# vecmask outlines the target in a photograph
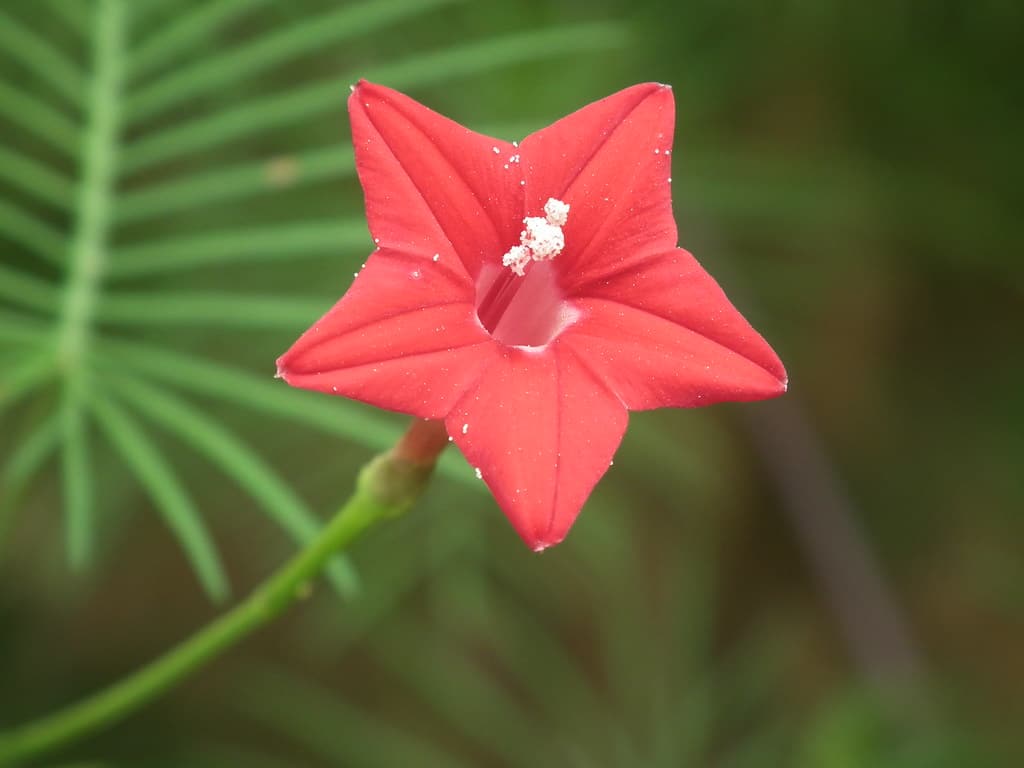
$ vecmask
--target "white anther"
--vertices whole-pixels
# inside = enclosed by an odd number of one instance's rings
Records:
[[[511,248],[502,258],[503,266],[509,267],[516,275],[523,276],[527,265],[531,260],[536,261],[550,260],[559,255],[565,246],[565,237],[562,228],[567,222],[570,205],[554,198],[549,198],[544,207],[545,217],[527,217],[522,220],[526,228],[520,232],[520,244]]]
[[[548,222],[553,225],[561,227],[566,225],[570,206],[562,201],[553,198],[549,198],[544,207],[544,211]]]
[[[528,248],[521,245],[515,245],[503,256],[502,265],[508,267],[517,275],[523,276],[525,267],[531,259],[531,253]]]
[[[564,234],[560,226],[549,223],[547,219],[539,217],[528,217],[524,219],[526,229],[521,236],[521,243],[531,251],[534,260],[550,260],[557,256],[565,246]]]

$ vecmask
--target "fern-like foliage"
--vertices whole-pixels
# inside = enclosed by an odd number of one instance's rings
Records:
[[[431,572],[403,563],[403,575],[389,588],[368,580],[368,596],[345,617],[343,633],[334,622],[322,627],[324,664],[329,669],[349,650],[360,659],[343,667],[335,682],[321,674],[315,683],[293,670],[252,662],[241,664],[217,707],[240,714],[289,750],[289,760],[317,759],[326,765],[657,767],[772,765],[789,764],[794,734],[773,701],[783,669],[792,664],[793,653],[782,636],[763,630],[724,652],[716,647],[715,548],[710,528],[673,519],[662,535],[650,536],[647,551],[661,565],[654,574],[637,567],[635,522],[626,515],[609,515],[576,528],[560,561],[526,566],[514,550],[491,549],[479,560],[480,546],[464,529],[451,534],[450,549]],[[292,639],[305,659],[317,658],[315,631],[306,623]],[[390,692],[384,699],[361,696],[351,676],[365,676]],[[438,612],[423,611],[420,578],[438,591]],[[644,463],[643,451],[624,457],[626,466]],[[630,499],[623,493],[613,503],[623,509]],[[277,696],[294,704],[282,709]]]
[[[293,486],[213,408],[232,407],[302,423],[371,448],[386,446],[395,434],[394,422],[356,405],[288,390],[271,379],[272,362],[284,343],[314,320],[344,288],[310,295],[306,290],[253,292],[243,274],[254,265],[343,256],[359,259],[370,247],[360,210],[317,201],[317,193],[336,183],[353,186],[353,160],[340,119],[349,83],[363,75],[403,88],[432,86],[517,64],[622,44],[620,28],[601,23],[510,32],[406,53],[402,44],[380,45],[388,57],[370,56],[368,44],[450,9],[454,0],[365,0],[343,3],[269,3],[262,0],[56,0],[0,7],[0,300],[0,417],[4,417],[0,462],[0,536],[16,511],[26,485],[52,463],[60,469],[68,557],[75,568],[91,564],[103,502],[96,479],[97,457],[109,450],[145,491],[184,551],[208,595],[219,600],[230,592],[224,566],[204,517],[161,432],[219,470],[250,495],[258,507],[299,544],[316,534],[319,520]],[[329,574],[340,590],[352,589],[354,575],[340,560]],[[304,126],[302,147],[290,144],[295,126]]]

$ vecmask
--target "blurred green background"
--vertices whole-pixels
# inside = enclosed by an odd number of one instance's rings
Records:
[[[5,0],[0,6],[0,727],[42,715],[123,675],[198,628],[281,563],[349,493],[356,468],[397,434],[404,420],[353,403],[296,392],[271,379],[275,357],[344,291],[369,250],[344,108],[348,84],[361,76],[387,83],[474,128],[512,140],[616,89],[647,79],[673,83],[679,111],[672,183],[681,237],[786,361],[791,392],[779,402],[633,415],[624,445],[565,543],[539,557],[525,549],[462,459],[452,454],[417,510],[360,541],[351,556],[362,586],[346,598],[326,582],[275,625],[131,719],[38,764],[93,766],[721,766],[975,766],[1024,764],[1024,471],[1024,367],[1019,182],[1024,176],[1022,89],[1013,61],[1024,19],[1019,2],[856,2],[840,0],[471,2],[412,0]]]

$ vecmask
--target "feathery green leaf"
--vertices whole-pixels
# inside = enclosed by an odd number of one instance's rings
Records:
[[[22,153],[15,152],[0,145],[0,178],[19,191],[64,211],[69,207],[73,194],[73,186],[72,182],[44,164]]]
[[[0,371],[0,411],[23,396],[29,393],[52,376],[54,372],[55,362],[52,355],[47,352],[35,353],[15,364]]]
[[[183,389],[296,422],[330,433],[375,450],[383,450],[390,447],[401,433],[401,428],[393,419],[352,401],[287,387],[282,383],[206,360],[160,347],[122,340],[104,339],[99,342],[97,352],[113,362]],[[446,452],[437,464],[438,472],[483,494],[487,488],[477,480],[460,454]]]
[[[307,544],[316,537],[321,527],[320,522],[310,509],[270,466],[242,441],[210,417],[171,394],[141,380],[114,373],[105,378],[118,394],[150,419],[192,446],[196,451],[218,465],[261,504],[272,519],[301,545]],[[346,557],[338,556],[328,568],[327,575],[344,596],[352,596],[358,589],[356,575]]]
[[[120,198],[117,214],[120,223],[133,223],[215,203],[236,202],[261,193],[277,193],[319,181],[348,178],[355,173],[354,155],[349,147],[329,146],[215,169],[127,191]],[[544,121],[538,120],[507,122],[477,128],[485,134],[510,138],[521,138]]]
[[[50,327],[37,319],[20,313],[11,312],[0,309],[0,339],[10,343],[27,344],[45,343],[48,339],[52,339],[52,331]]]
[[[79,128],[66,115],[35,97],[0,80],[0,116],[21,127],[25,133],[42,139],[67,156],[75,157],[79,148]]]
[[[336,297],[315,298],[290,296],[264,296],[234,293],[153,291],[141,293],[112,293],[105,297],[103,305],[98,309],[99,319],[103,322],[142,326],[199,326],[258,330],[279,329],[299,333],[325,312],[335,301]],[[0,271],[0,296],[3,289],[3,273]]]
[[[393,87],[405,89],[430,85],[456,78],[478,74],[511,65],[562,57],[573,53],[605,50],[623,47],[630,41],[625,27],[619,22],[588,22],[563,25],[489,38],[410,57],[400,61],[371,68],[365,72],[364,77],[387,83]]]
[[[98,352],[135,370],[190,391],[228,401],[238,405],[307,424],[378,450],[389,448],[401,431],[393,421],[373,411],[341,398],[331,398],[315,393],[295,390],[272,378],[270,372],[264,377],[156,346],[105,338],[98,346]]]
[[[209,149],[339,109],[352,81],[362,74],[386,81],[394,87],[424,86],[458,77],[485,72],[506,65],[562,56],[576,51],[604,49],[623,45],[627,39],[620,24],[603,23],[557,27],[482,40],[410,57],[401,62],[354,75],[317,82],[293,89],[286,93],[264,97],[162,130],[139,140],[125,151],[123,166],[126,172],[136,172],[203,149]]]
[[[0,298],[14,305],[46,312],[52,312],[58,306],[60,299],[58,287],[46,281],[0,264]]]
[[[0,49],[41,79],[70,103],[77,106],[82,105],[84,81],[80,70],[58,49],[47,40],[40,37],[9,14],[4,9],[0,9]]]
[[[126,192],[121,199],[117,213],[119,222],[134,222],[163,216],[183,210],[204,206],[215,202],[236,201],[264,191],[275,192],[318,180],[348,176],[355,171],[353,151],[348,148],[334,146],[218,169],[202,173],[192,173],[185,177]]]
[[[91,31],[91,18],[87,4],[78,0],[46,0],[50,12],[63,20],[66,25],[75,32],[86,37]]]
[[[53,264],[63,265],[66,247],[64,239],[59,232],[30,214],[0,199],[0,233],[6,238],[14,241]]]
[[[214,600],[220,602],[228,597],[230,590],[225,572],[209,531],[187,492],[157,447],[126,410],[110,399],[94,395],[89,403],[98,423],[127,466],[132,470],[164,518],[168,526],[180,543],[206,592]]]
[[[391,766],[414,766],[424,768],[469,768],[469,763],[432,742],[423,740],[366,710],[344,701],[342,697],[292,675],[266,667],[253,667],[244,675],[247,684],[235,693],[233,706],[266,728],[291,738],[331,764],[344,765],[356,764],[370,768],[385,768]],[[282,708],[264,694],[268,690],[273,690],[284,700],[293,702],[293,706]]]
[[[133,78],[138,78],[143,75],[181,58],[216,34],[221,27],[228,25],[262,5],[267,0],[208,0],[187,11],[183,11],[140,44],[129,56],[129,69]]]
[[[320,15],[306,18],[294,24],[259,37],[247,44],[232,47],[222,53],[202,58],[188,66],[180,68],[142,89],[129,99],[126,110],[130,121],[136,121],[157,115],[212,92],[217,92],[244,78],[257,76],[263,72],[290,59],[306,56],[328,45],[335,45],[358,36],[370,35],[385,25],[457,0],[370,0],[334,8]]]
[[[0,545],[2,543],[11,520],[15,503],[25,486],[57,449],[60,444],[62,427],[62,417],[60,411],[53,411],[20,440],[8,458],[0,475]]]
[[[369,250],[372,246],[365,221],[352,219],[297,222],[280,225],[192,235],[120,248],[113,255],[109,270],[110,278],[150,276],[214,264],[282,260],[342,253],[357,248]]]
[[[397,679],[401,679],[430,710],[480,748],[489,752],[497,761],[517,765],[542,765],[547,761],[535,754],[533,743],[539,722],[532,717],[517,698],[482,666],[471,661],[465,650],[452,645],[450,639],[433,637],[428,623],[395,617],[374,639],[371,652],[376,660]],[[408,664],[409,642],[414,642],[422,663]],[[461,692],[457,698],[449,694],[453,688]],[[501,722],[501,728],[492,727],[495,722]]]

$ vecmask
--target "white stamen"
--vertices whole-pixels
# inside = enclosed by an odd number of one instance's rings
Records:
[[[474,472],[477,479],[482,479],[482,473],[481,469],[477,467],[478,468],[474,468]]]
[[[654,151],[655,154],[660,154],[660,150],[659,148],[655,148]]]
[[[517,148],[519,147],[519,143],[516,141],[512,141],[512,145]]]
[[[432,258],[432,261],[437,262],[438,262],[440,257],[439,253],[435,253]]]
[[[469,424],[468,423],[464,423],[462,427],[462,433],[463,435],[467,434],[469,428]]]
[[[523,220],[527,228],[521,235],[521,243],[532,252],[534,260],[540,261],[553,259],[561,252],[565,245],[564,234],[561,227],[550,223],[545,218],[537,217],[528,217]]]
[[[499,147],[493,145],[492,150],[495,154],[500,154],[500,150]]]
[[[515,245],[503,257],[502,262],[503,266],[508,267],[516,274],[520,276],[524,276],[524,269],[531,259],[532,255],[528,248],[521,245]]]
[[[544,207],[545,217],[527,217],[522,220],[526,228],[520,233],[520,244],[512,247],[502,258],[503,265],[510,268],[517,276],[524,276],[526,266],[531,260],[536,261],[550,260],[559,255],[565,246],[565,238],[562,228],[567,222],[570,205],[554,198],[549,198]]]
[[[543,208],[549,223],[556,226],[565,226],[570,208],[568,204],[550,197]]]

